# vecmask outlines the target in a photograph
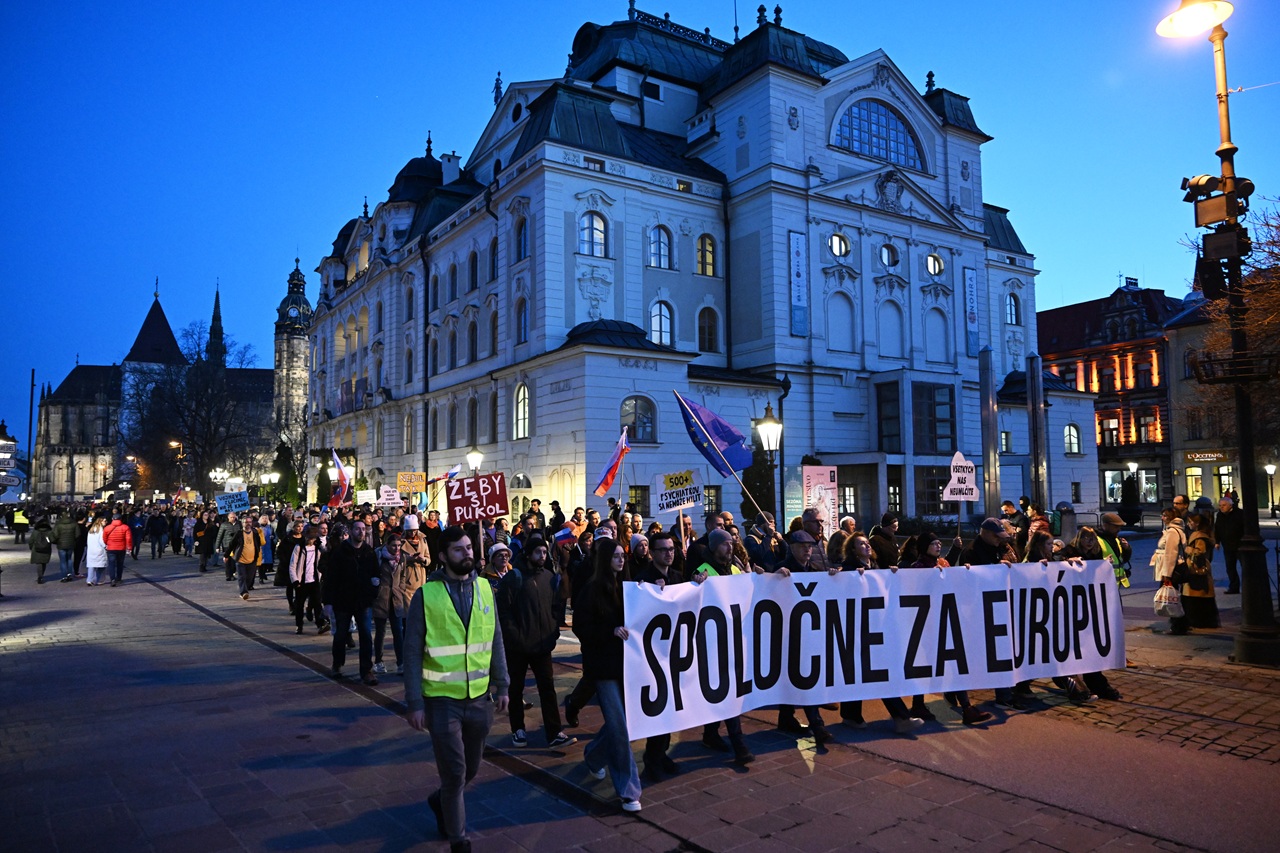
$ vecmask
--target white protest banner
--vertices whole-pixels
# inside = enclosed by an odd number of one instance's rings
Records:
[[[388,485],[383,485],[379,496],[374,505],[378,507],[404,507],[404,502],[396,486]]]
[[[630,636],[624,644],[624,690],[629,737],[634,740],[722,720],[759,707],[776,704],[815,705],[831,702],[1010,686],[1021,680],[1119,668],[1125,665],[1124,625],[1113,570],[1105,560],[1083,565],[1035,563],[889,572],[739,575],[711,578],[701,584],[624,584],[624,607]]]
[[[234,491],[215,494],[215,499],[219,513],[226,514],[232,512],[244,512],[250,510],[250,500],[246,491]]]
[[[657,475],[653,478],[651,516],[702,505],[703,500],[703,490],[699,471],[694,468],[689,470]]]
[[[377,499],[377,494],[376,490],[370,489],[362,489],[355,492],[354,504],[358,506],[366,503],[373,504]]]
[[[960,452],[956,452],[952,459],[950,467],[951,477],[943,492],[942,501],[966,501],[971,502],[979,500],[979,494],[978,485],[975,474],[976,470],[974,463],[967,461]]]

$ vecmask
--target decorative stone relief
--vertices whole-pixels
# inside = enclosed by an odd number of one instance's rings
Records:
[[[691,394],[699,394],[707,396],[720,396],[721,390],[719,386],[695,384],[690,387]]]
[[[1024,342],[1023,333],[1018,330],[1012,330],[1006,334],[1006,351],[1010,358],[1010,369],[1019,369],[1023,355]]]
[[[526,196],[516,196],[507,206],[507,211],[514,216],[523,217],[527,217],[530,212],[530,198]]]
[[[871,80],[864,84],[857,86],[850,90],[850,94],[872,88],[884,88],[889,85],[891,78],[891,73],[886,63],[877,63]]]
[[[876,299],[877,303],[887,298],[894,298],[905,303],[908,288],[906,280],[896,275],[891,274],[875,278],[876,292]]]
[[[679,226],[679,230],[682,236],[688,237],[692,235],[693,231],[693,225],[688,218],[683,218]]]
[[[675,178],[669,175],[652,172],[650,172],[649,177],[650,182],[656,185],[662,186],[673,189],[676,187],[676,183]]]
[[[601,209],[612,206],[615,202],[614,198],[598,188],[594,188],[575,195],[575,197],[580,203],[579,207],[584,210],[587,209]]]
[[[657,372],[659,368],[657,360],[626,357],[619,357],[618,362],[619,366],[624,369]]]
[[[838,263],[821,268],[825,280],[824,295],[828,295],[836,289],[843,289],[854,294],[853,285],[859,277],[859,273],[847,264]]]
[[[582,165],[582,159],[580,154],[576,152],[568,150],[562,151],[563,162],[575,165]]]
[[[932,283],[921,288],[921,291],[924,296],[924,303],[925,307],[935,304],[945,305],[949,304],[953,293],[952,289],[946,285],[941,283]]]
[[[800,122],[798,114],[798,108],[793,106],[788,109],[788,125],[793,131],[798,129],[800,125]]]
[[[876,196],[876,205],[883,210],[890,212],[902,212],[900,200],[904,190],[901,179],[895,170],[889,170],[878,177],[875,184]]]
[[[969,160],[961,160],[961,179],[967,181],[969,180],[971,175]]]
[[[558,393],[571,392],[573,389],[573,381],[570,379],[566,379],[553,382],[549,384],[549,393]]]
[[[747,129],[745,116],[739,116],[737,122],[737,135],[739,139],[744,139],[747,134]]]
[[[1021,279],[1015,278],[1009,278],[1004,283],[1005,291],[1012,292],[1023,289],[1025,285]]]
[[[588,316],[592,321],[602,319],[602,305],[610,298],[613,287],[613,270],[611,266],[595,263],[580,263],[577,270],[577,284],[580,295],[588,307]]]
[[[609,173],[621,176],[626,176],[626,168],[625,164],[613,161],[610,161],[607,166]]]

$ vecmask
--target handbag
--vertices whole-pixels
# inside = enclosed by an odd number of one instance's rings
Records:
[[[1176,586],[1161,586],[1155,594],[1154,601],[1155,615],[1172,618],[1179,618],[1184,616],[1185,612],[1181,602],[1181,597]]]

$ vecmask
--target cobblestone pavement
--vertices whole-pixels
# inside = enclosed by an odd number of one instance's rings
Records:
[[[1111,676],[1125,701],[1077,706],[1046,689],[1039,712],[999,718],[984,730],[963,728],[939,699],[930,704],[940,718],[914,738],[895,738],[868,702],[868,730],[844,731],[829,749],[773,731],[770,712],[751,712],[744,724],[757,760],[746,773],[703,749],[694,732],[678,733],[673,751],[684,772],[645,789],[639,816],[620,814],[608,782],[596,783],[581,769],[581,743],[562,750],[510,748],[506,721],[496,721],[485,763],[467,802],[477,850],[663,851],[668,850],[1269,850],[1277,782],[1277,672],[1226,664],[1230,632],[1173,637],[1152,633],[1140,590],[1133,591],[1127,635],[1131,668]],[[243,603],[218,571],[201,576],[190,559],[128,561],[127,583],[119,589],[55,583],[37,587],[22,550],[0,544],[4,598],[0,600],[0,823],[6,849],[25,851],[401,850],[442,848],[423,800],[437,786],[428,741],[399,719],[401,688],[390,675],[377,688],[328,680],[329,638],[295,634],[280,589],[257,590]],[[1213,787],[1213,802],[1230,804],[1234,812],[1168,810],[1161,786],[1173,777]],[[576,650],[568,636],[557,652],[557,689],[563,696],[577,679]],[[600,725],[597,708],[582,712],[581,742]],[[537,710],[530,715],[531,743],[542,743]],[[1093,756],[1075,762],[1058,750]]]

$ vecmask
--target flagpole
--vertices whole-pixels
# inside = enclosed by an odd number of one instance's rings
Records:
[[[710,447],[714,448],[716,453],[735,479],[739,484],[744,494],[749,498],[756,509],[757,515],[764,514],[758,502],[737,473],[728,462],[713,438],[707,432],[700,419],[693,415],[692,410],[688,409],[687,404],[679,393],[673,389],[673,393],[686,411],[691,415],[691,420],[698,425],[699,430],[705,437]]]

